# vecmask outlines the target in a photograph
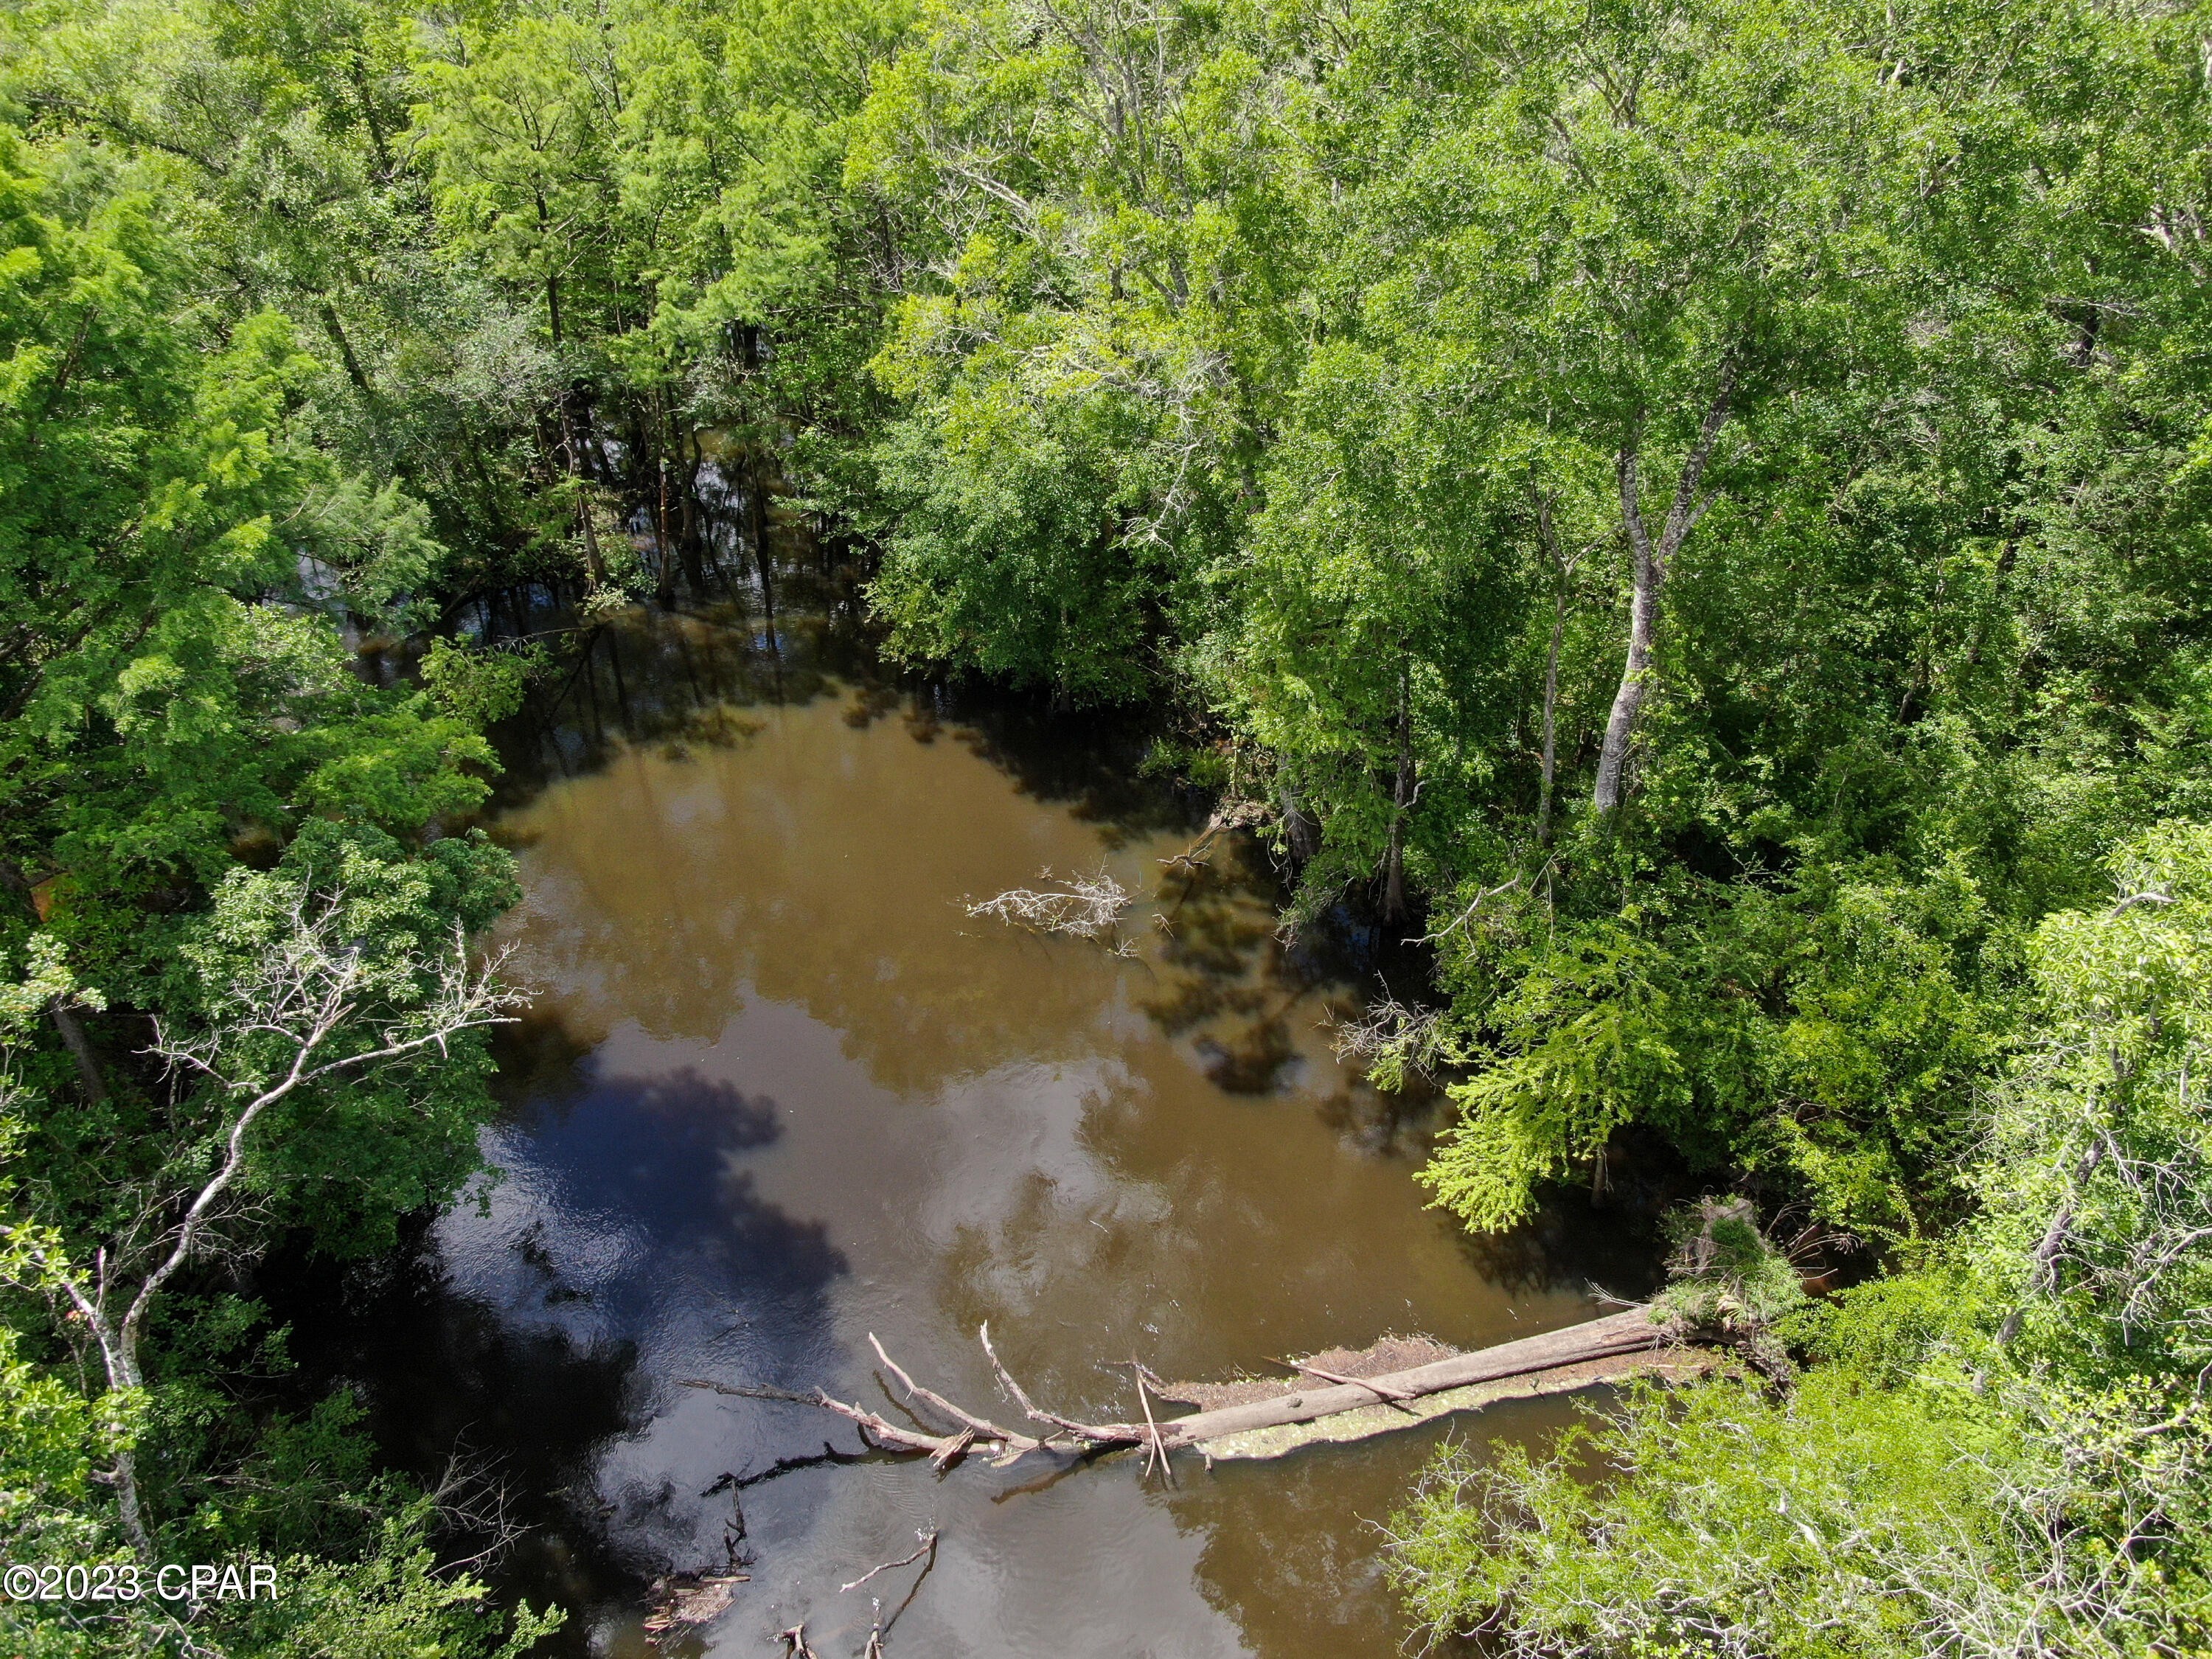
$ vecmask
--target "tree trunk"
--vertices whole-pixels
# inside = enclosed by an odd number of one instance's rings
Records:
[[[1735,374],[1731,362],[1723,364],[1718,388],[1703,421],[1698,438],[1685,462],[1672,504],[1656,543],[1650,534],[1643,515],[1640,495],[1638,438],[1633,435],[1619,453],[1616,466],[1623,522],[1633,558],[1630,635],[1626,665],[1604,733],[1592,799],[1595,810],[1602,816],[1616,810],[1623,796],[1627,759],[1638,717],[1649,689],[1651,651],[1664,584],[1674,556],[1711,503],[1711,495],[1700,493],[1701,480],[1716,440],[1729,417]]]
[[[606,573],[586,488],[581,450],[575,432],[574,416],[564,392],[560,409],[560,426],[570,476],[576,486],[579,514],[592,590],[596,591],[605,585]]]
[[[357,48],[350,54],[349,76],[358,97],[364,123],[371,137],[373,149],[377,159],[380,179],[389,181],[395,173],[387,140],[377,112],[375,100],[367,78],[364,54]]]
[[[143,1389],[143,1377],[137,1358],[135,1316],[140,1311],[139,1299],[134,1298],[133,1309],[119,1328],[106,1318],[105,1292],[94,1303],[72,1286],[71,1295],[99,1342],[110,1388],[116,1390]],[[117,1449],[112,1468],[101,1478],[115,1490],[121,1527],[141,1559],[152,1562],[156,1552],[143,1516],[132,1448],[125,1445]]]
[[[1995,1346],[2002,1350],[2016,1338],[2030,1304],[2054,1280],[2057,1261],[2072,1226],[2077,1200],[2105,1158],[2107,1142],[2100,1135],[2092,1143],[2076,1165],[2069,1194],[2054,1215],[2031,1259],[2031,1274],[2024,1298],[2007,1316],[1995,1338]]]
[[[1402,921],[1407,910],[1403,866],[1404,827],[1415,791],[1414,763],[1412,744],[1412,720],[1410,687],[1410,664],[1401,666],[1401,694],[1398,725],[1398,756],[1393,793],[1393,812],[1387,858],[1384,912],[1388,920]]]
[[[343,366],[349,380],[364,398],[373,403],[375,398],[374,390],[359,361],[334,305],[325,297],[319,301],[320,313],[326,331],[339,350]]]
[[[769,495],[764,473],[766,463],[764,459],[757,460],[751,471],[750,496],[752,536],[756,565],[761,586],[767,635],[771,653],[781,651],[776,639],[769,522]]]
[[[134,1452],[127,1448],[118,1449],[110,1479],[116,1491],[119,1517],[124,1532],[142,1559],[151,1564],[157,1554],[142,1513],[136,1475]]]
[[[592,589],[596,591],[605,586],[607,576],[605,564],[598,538],[588,498],[580,494],[578,505]]]
[[[675,553],[669,531],[669,483],[667,459],[665,451],[659,457],[657,467],[658,487],[654,526],[657,561],[657,583],[656,601],[663,611],[673,609],[676,598]]]
[[[72,1009],[58,1000],[49,1005],[48,1013],[75,1063],[88,1104],[99,1105],[107,1098],[107,1091],[98,1059],[83,1027]]]
[[[1624,673],[1613,703],[1601,745],[1593,795],[1593,806],[1599,814],[1609,813],[1620,805],[1627,755],[1637,721],[1647,693],[1651,644],[1666,569],[1644,531],[1636,501],[1638,463],[1633,449],[1623,449],[1617,464],[1626,523],[1629,523],[1632,559],[1632,586],[1629,639]]]
[[[683,468],[679,504],[680,518],[679,541],[686,580],[697,602],[704,603],[706,597],[703,558],[702,515],[697,493],[697,472],[702,460],[696,430],[689,434],[689,455]]]
[[[1319,833],[1312,817],[1306,812],[1295,790],[1285,782],[1280,788],[1279,795],[1289,849],[1294,860],[1302,865],[1310,862],[1319,851]]]
[[[58,998],[47,1005],[46,1012],[73,1060],[88,1104],[98,1105],[106,1101],[108,1092],[97,1055],[81,1022],[71,1007]],[[0,884],[15,894],[34,927],[42,922],[29,880],[12,860],[0,860]]]

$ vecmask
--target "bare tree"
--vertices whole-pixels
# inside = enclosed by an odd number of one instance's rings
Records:
[[[125,1220],[94,1250],[89,1269],[71,1258],[57,1233],[30,1220],[0,1224],[0,1236],[39,1289],[58,1289],[97,1347],[110,1389],[132,1391],[144,1386],[141,1347],[148,1315],[162,1291],[191,1259],[221,1248],[222,1229],[251,1212],[240,1182],[262,1140],[257,1132],[279,1103],[323,1083],[396,1076],[465,1031],[506,1022],[524,997],[496,977],[503,957],[477,963],[459,927],[444,945],[374,959],[351,931],[344,890],[300,885],[277,935],[210,992],[211,1018],[189,1035],[158,1021],[149,1054],[161,1058],[186,1109],[179,1114],[179,1143],[161,1169],[128,1195]],[[153,1553],[132,1455],[126,1446],[105,1479],[115,1487],[124,1530],[142,1555]],[[396,975],[426,988],[405,1006],[395,1006],[388,991]]]
[[[1602,742],[1593,794],[1593,809],[1603,815],[1619,806],[1623,793],[1626,761],[1637,720],[1649,690],[1651,653],[1664,586],[1674,556],[1715,498],[1702,488],[1705,471],[1720,434],[1731,415],[1735,376],[1734,361],[1723,364],[1718,386],[1679,477],[1674,499],[1655,540],[1643,512],[1640,442],[1634,435],[1619,451],[1616,467],[1623,524],[1630,543],[1633,560],[1630,636],[1623,678],[1613,704]]]

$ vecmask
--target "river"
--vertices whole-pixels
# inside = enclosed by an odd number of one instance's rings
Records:
[[[1136,774],[1143,733],[886,678],[842,625],[785,617],[774,633],[724,613],[623,619],[508,738],[510,770],[491,829],[520,858],[526,896],[501,933],[536,1006],[501,1048],[504,1113],[485,1144],[496,1173],[440,1218],[407,1261],[347,1292],[301,1340],[320,1368],[357,1383],[389,1452],[428,1472],[458,1446],[506,1482],[527,1533],[496,1570],[502,1589],[571,1608],[560,1653],[641,1654],[647,1578],[738,1564],[750,1577],[721,1620],[662,1650],[758,1656],[800,1619],[822,1656],[857,1654],[880,1616],[892,1659],[1259,1656],[1297,1659],[1393,1651],[1404,1626],[1379,1571],[1376,1532],[1441,1433],[1540,1438],[1573,1414],[1553,1401],[1267,1464],[1180,1465],[1171,1489],[1129,1459],[1066,1470],[872,1459],[778,1466],[859,1443],[850,1425],[802,1406],[715,1395],[685,1379],[830,1390],[884,1408],[869,1334],[921,1380],[1009,1419],[975,1334],[987,1319],[1006,1362],[1036,1398],[1077,1414],[1133,1415],[1126,1359],[1170,1377],[1213,1378],[1394,1330],[1480,1345],[1588,1317],[1589,1280],[1633,1289],[1643,1259],[1577,1205],[1504,1244],[1477,1248],[1414,1185],[1430,1109],[1380,1097],[1334,1060],[1323,1022],[1373,986],[1359,930],[1337,919],[1288,947],[1276,935],[1277,876],[1256,842],[1231,836],[1194,872],[1162,862],[1192,844],[1192,805]],[[965,904],[1008,888],[1102,868],[1138,895],[1115,950],[969,917]],[[913,1549],[925,1528],[941,1534],[934,1558],[841,1594],[840,1584]]]

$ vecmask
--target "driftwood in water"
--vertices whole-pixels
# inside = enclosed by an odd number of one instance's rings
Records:
[[[649,1646],[655,1647],[672,1632],[710,1624],[732,1606],[734,1585],[749,1582],[749,1575],[740,1572],[664,1577],[652,1585],[649,1611],[643,1625]]]
[[[1133,896],[1103,868],[1093,877],[1074,876],[1052,890],[1014,889],[965,907],[970,917],[989,917],[1039,932],[1061,933],[1088,939],[1111,933]],[[1056,879],[1048,867],[1041,873],[1044,880]]]
[[[903,1427],[856,1403],[840,1401],[819,1389],[809,1394],[773,1388],[729,1385],[703,1379],[681,1379],[685,1385],[735,1396],[783,1401],[814,1406],[854,1422],[867,1440],[883,1449],[924,1453],[942,1468],[973,1452],[988,1455],[994,1464],[1006,1464],[1030,1453],[1047,1449],[1074,1453],[1144,1443],[1149,1437],[1144,1425],[1123,1424],[1087,1425],[1038,1409],[997,1358],[986,1324],[980,1333],[982,1345],[1004,1386],[1032,1421],[1046,1426],[1047,1432],[1036,1437],[1006,1429],[915,1382],[890,1357],[872,1332],[869,1340],[879,1360],[912,1401],[957,1426],[951,1433],[933,1434]]]
[[[925,1453],[941,1468],[977,1451],[1001,1466],[1036,1450],[1077,1455],[1140,1446],[1162,1461],[1174,1449],[1198,1449],[1210,1457],[1271,1456],[1315,1439],[1357,1438],[1514,1395],[1584,1387],[1652,1370],[1671,1372],[1703,1368],[1703,1358],[1669,1357],[1666,1331],[1640,1306],[1562,1329],[1465,1353],[1450,1352],[1382,1375],[1356,1376],[1358,1355],[1324,1369],[1310,1362],[1292,1362],[1293,1369],[1320,1383],[1192,1386],[1188,1394],[1231,1394],[1227,1401],[1180,1418],[1155,1419],[1143,1395],[1144,1422],[1089,1424],[1043,1410],[1035,1403],[1000,1360],[984,1326],[981,1341],[1002,1384],[1040,1434],[1024,1434],[1004,1427],[915,1382],[870,1334],[877,1356],[910,1402],[951,1425],[950,1431],[934,1434],[898,1425],[860,1405],[836,1401],[820,1389],[810,1394],[688,1379],[690,1385],[731,1395],[795,1401],[829,1410],[856,1424],[872,1443],[889,1450]],[[1154,1392],[1171,1400],[1186,1393],[1179,1385],[1155,1383]],[[1304,1427],[1326,1420],[1332,1428],[1316,1431]],[[1382,1343],[1370,1354],[1391,1352]]]
[[[1185,852],[1157,860],[1162,864],[1194,872],[1209,863],[1213,842],[1224,832],[1249,828],[1267,821],[1274,812],[1265,803],[1233,798],[1220,804],[1195,842]]]

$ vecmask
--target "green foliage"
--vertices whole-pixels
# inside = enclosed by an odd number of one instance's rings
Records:
[[[511,860],[477,836],[438,836],[434,820],[477,805],[494,759],[479,727],[516,695],[512,678],[455,669],[432,689],[376,690],[352,672],[337,621],[431,615],[447,559],[428,507],[399,480],[365,476],[318,404],[325,371],[284,317],[258,305],[211,306],[204,284],[256,222],[216,228],[166,190],[162,167],[64,138],[36,146],[0,131],[0,1539],[15,1561],[126,1561],[155,1538],[178,1559],[287,1553],[322,1610],[288,1650],[327,1650],[342,1627],[452,1655],[501,1649],[508,1623],[476,1585],[435,1571],[421,1500],[374,1468],[356,1411],[341,1397],[289,1416],[269,1388],[288,1364],[260,1307],[199,1285],[191,1250],[171,1291],[117,1322],[175,1237],[181,1200],[204,1188],[228,1153],[233,1098],[222,1085],[163,1074],[141,1054],[148,1025],[249,1089],[266,1085],[286,1065],[265,994],[307,908],[336,894],[362,981],[326,1056],[341,1060],[417,1025],[445,988],[424,964],[484,929],[514,897]],[[434,1052],[300,1091],[252,1125],[235,1183],[261,1227],[295,1226],[331,1252],[388,1247],[402,1215],[445,1200],[476,1166],[489,1060],[475,1030]],[[119,76],[116,53],[171,47],[210,69],[204,17],[120,9],[113,17],[55,19],[46,61],[14,60],[29,103],[52,108],[56,60],[73,54],[108,131],[184,118],[145,62]],[[151,1601],[81,1620],[64,1606],[12,1602],[0,1615],[9,1652],[103,1656],[176,1650],[173,1613]],[[301,47],[281,37],[257,47],[238,33],[198,115],[219,125],[255,92],[235,76],[261,47]],[[256,1652],[292,1635],[204,1629],[199,1650]],[[249,1255],[268,1234],[231,1218],[226,1247]],[[116,1505],[126,1478],[143,1509],[136,1523]],[[131,47],[107,26],[149,31]]]
[[[1011,679],[1055,685],[1083,702],[1132,697],[1145,690],[1148,609],[1161,588],[1161,555],[1130,538],[1126,525],[1145,500],[1142,475],[1123,471],[1130,410],[1109,399],[1087,396],[1036,405],[997,388],[978,397],[960,389],[929,423],[903,422],[885,442],[879,459],[884,489],[904,500],[884,570],[869,589],[872,605],[890,623],[890,648],[895,654],[951,662]]]
[[[1503,1231],[1534,1213],[1537,1184],[1598,1153],[1618,1126],[1687,1099],[1688,1088],[1681,1054],[1671,1039],[1668,1002],[1651,948],[1618,930],[1603,928],[1551,945],[1489,1012],[1487,1023],[1501,1034],[1492,1062],[1450,1091],[1462,1114],[1420,1177],[1444,1206],[1480,1231]]]
[[[21,1356],[21,1338],[12,1330],[0,1329],[0,1447],[6,1449],[0,1467],[0,1537],[13,1560],[59,1557],[89,1534],[78,1513],[91,1499],[93,1476],[119,1431],[112,1413]]]
[[[2199,1086],[2211,1031],[2203,954],[2212,940],[2212,835],[2200,823],[2168,823],[2141,836],[2112,859],[2118,902],[2053,914],[2035,932],[2036,1039],[2015,1053],[1964,1178],[1981,1200],[1977,1214],[1916,1267],[1893,1272],[1820,1307],[1789,1312],[1795,1279],[1759,1237],[1746,1206],[1706,1206],[1665,1307],[1690,1318],[1753,1316],[1790,1334],[1812,1364],[1785,1397],[1739,1380],[1709,1380],[1674,1396],[1636,1391],[1588,1439],[1544,1462],[1510,1449],[1488,1464],[1448,1449],[1395,1528],[1395,1568],[1416,1613],[1437,1634],[1479,1629],[1504,1652],[1923,1653],[1977,1644],[1996,1650],[2120,1655],[2197,1651],[2212,1635],[2212,1428],[2201,1396],[2212,1286],[2212,1119]],[[1577,1478],[1577,1463],[1595,1456],[1614,1472],[1599,1485]]]
[[[1992,1500],[2022,1455],[2006,1424],[1966,1395],[1929,1396],[1862,1391],[1843,1375],[1814,1373],[1784,1405],[1751,1383],[1717,1381],[1676,1398],[1639,1389],[1548,1462],[1501,1447],[1490,1462],[1449,1446],[1431,1462],[1410,1509],[1394,1521],[1393,1562],[1417,1620],[1437,1635],[1483,1628],[1502,1653],[1759,1653],[1783,1659],[1923,1655],[1935,1649],[1960,1600],[2018,1619],[2038,1601],[2031,1560],[2011,1549]],[[1618,1473],[1602,1486],[1577,1477],[1579,1461],[1598,1460]],[[2093,1629],[2064,1632],[2099,1644],[2073,1651],[2127,1651]]]
[[[2014,1267],[2018,1339],[2027,1352],[2069,1368],[2104,1367],[2195,1398],[2196,1379],[2212,1359],[2212,1120],[2201,1083],[2212,1056],[2212,989],[2205,969],[2212,942],[2212,827],[2164,823],[2120,850],[2112,863],[2118,898],[2107,908],[2055,913],[2038,927],[2030,951],[2045,1023],[1995,1097],[1990,1152],[1971,1172],[1980,1207],[1973,1233],[1978,1249]]]
[[[398,828],[479,802],[490,755],[473,729],[405,693],[375,692],[347,672],[337,634],[324,619],[266,602],[295,592],[297,559],[315,540],[289,544],[275,526],[300,520],[329,529],[331,492],[356,489],[293,427],[287,407],[309,364],[281,318],[245,318],[219,349],[196,353],[191,314],[174,316],[183,253],[151,221],[143,196],[114,195],[70,222],[41,210],[48,184],[29,170],[16,139],[0,135],[0,192],[8,245],[0,330],[16,390],[0,401],[0,463],[10,477],[0,520],[0,602],[15,632],[4,665],[8,718],[0,724],[0,793],[8,824],[5,856],[40,874],[65,870],[87,974],[128,975],[128,965],[98,963],[93,940],[120,922],[103,911],[110,896],[219,874],[240,828],[288,829],[303,811],[355,814]]]
[[[872,92],[855,130],[846,176],[910,215],[922,276],[896,305],[875,374],[902,405],[873,453],[884,563],[873,591],[899,649],[1055,686],[1074,699],[1132,698],[1158,684],[1160,647],[1201,601],[1195,581],[1228,554],[1256,450],[1254,422],[1275,399],[1298,331],[1293,283],[1302,264],[1303,161],[1285,130],[1262,21],[1235,12],[1150,18],[1089,7],[1040,32],[1018,9],[984,6],[932,13]]]
[[[434,638],[420,665],[421,679],[445,713],[482,730],[517,713],[526,699],[529,681],[544,672],[548,659],[541,647],[469,649],[442,638]]]
[[[297,917],[325,895],[341,896],[335,925],[364,968],[351,1024],[325,1053],[326,1060],[381,1047],[422,1014],[441,989],[425,969],[426,957],[477,934],[518,898],[511,856],[477,835],[441,840],[414,858],[381,832],[313,821],[270,871],[234,870],[213,896],[210,910],[181,939],[165,1002],[180,1027],[220,1030],[250,1018],[258,963],[291,948]],[[407,1063],[343,1076],[287,1099],[264,1128],[248,1181],[262,1192],[274,1219],[308,1226],[324,1249],[355,1253],[389,1247],[400,1218],[447,1200],[477,1164],[476,1130],[491,1112],[484,1082],[493,1069],[481,1030],[459,1033]],[[263,1087],[280,1078],[294,1051],[282,1036],[245,1036],[226,1044],[227,1073],[239,1087]]]
[[[314,1557],[294,1557],[277,1567],[289,1592],[279,1601],[231,1615],[233,1651],[272,1659],[520,1659],[542,1638],[561,1627],[562,1614],[525,1612],[510,1620],[491,1604],[489,1589],[477,1579],[441,1572],[428,1540],[434,1515],[426,1499],[395,1510],[384,1522],[373,1549],[356,1560],[341,1563]]]
[[[72,1338],[41,1312],[56,1271],[112,1231],[115,1192],[210,1168],[218,1138],[187,1100],[178,1138],[126,1020],[208,1035],[305,894],[342,887],[386,1018],[422,1018],[421,949],[481,927],[512,892],[500,857],[449,828],[485,797],[483,727],[514,711],[538,657],[447,639],[463,605],[527,584],[567,592],[585,624],[672,584],[698,539],[641,554],[623,527],[641,507],[664,537],[715,465],[766,522],[771,483],[868,597],[894,656],[1047,688],[1058,702],[1175,701],[1181,775],[1282,814],[1267,833],[1299,867],[1292,926],[1347,896],[1435,947],[1439,1006],[1364,1030],[1377,1081],[1437,1077],[1455,1109],[1425,1177],[1438,1205],[1489,1231],[1641,1147],[1869,1243],[1889,1274],[1819,1310],[1791,1310],[1788,1265],[1716,1212],[1672,1297],[1680,1316],[1790,1340],[1810,1370],[1793,1400],[1717,1382],[1676,1413],[1639,1395],[1599,1439],[1625,1479],[1586,1489],[1548,1467],[1453,1465],[1420,1504],[1407,1583],[1440,1628],[1478,1617],[1528,1650],[1920,1651],[1974,1627],[2083,1650],[2203,1642],[2197,1376],[2206,1360],[2201,997],[2212,731],[2212,431],[2202,20],[2196,8],[1699,0],[1595,9],[1552,0],[1127,9],[873,0],[542,0],[441,10],[390,0],[38,0],[0,28],[0,980],[13,1112],[16,1364],[35,1394]],[[280,1363],[251,1307],[180,1285],[148,1376],[59,1433],[97,1460],[142,1441],[163,1522],[329,1553],[316,1620],[268,1644],[436,1647],[445,1593],[388,1494],[312,1538],[300,1513],[204,1507],[210,1472],[247,1462],[254,1429],[304,1492],[367,1492],[337,1407],[274,1427],[216,1385]],[[469,1037],[442,1057],[282,1104],[241,1178],[328,1249],[373,1249],[468,1169],[487,1060]],[[417,684],[376,690],[350,671],[338,625],[431,634]],[[2118,1552],[2103,1580],[2036,1540]],[[69,1512],[104,1528],[97,1481]]]

